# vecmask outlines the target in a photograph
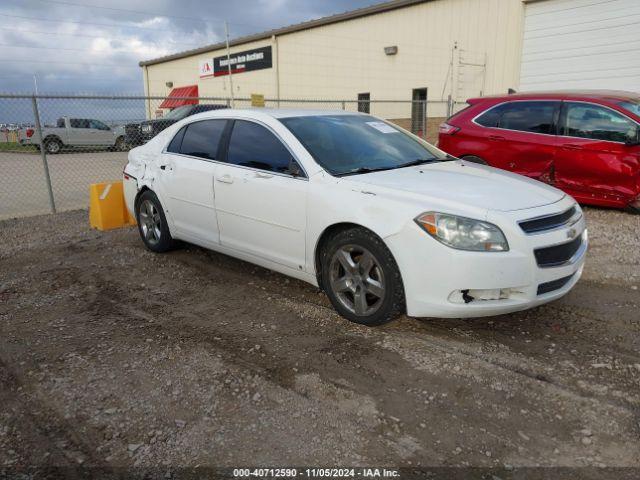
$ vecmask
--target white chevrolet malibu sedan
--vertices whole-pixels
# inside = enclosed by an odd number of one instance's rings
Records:
[[[143,146],[133,149],[123,175],[127,208],[135,215],[143,242],[153,252],[166,252],[177,239],[221,252],[310,283],[323,289],[338,312],[350,321],[374,326],[390,321],[402,313],[417,317],[471,317],[497,315],[526,309],[563,297],[581,277],[588,237],[582,211],[572,198],[552,187],[527,178],[485,166],[458,160],[398,127],[369,115],[336,111],[234,109],[206,112],[175,123]]]

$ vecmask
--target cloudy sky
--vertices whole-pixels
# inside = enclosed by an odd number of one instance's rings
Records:
[[[1,0],[0,9],[0,92],[31,93],[34,89],[34,74],[40,93],[96,93],[141,94],[143,90],[139,61],[218,42],[224,38],[224,21],[228,22],[232,38],[292,24],[377,3],[382,0],[115,0]]]

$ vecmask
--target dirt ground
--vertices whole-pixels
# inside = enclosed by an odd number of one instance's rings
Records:
[[[611,478],[639,478],[640,466],[640,217],[609,210],[586,209],[591,242],[585,275],[572,292],[559,301],[527,312],[486,319],[444,320],[406,318],[374,330],[349,323],[335,314],[324,295],[313,287],[223,255],[187,245],[164,256],[146,252],[134,228],[105,233],[89,230],[86,210],[0,222],[0,477],[25,472],[45,474],[63,466],[66,478],[80,475],[85,467],[128,472],[158,469],[166,479],[183,467],[318,466],[461,467],[443,472],[470,472],[462,467],[496,468],[513,473],[521,467],[570,467],[561,478],[602,478],[608,467],[628,467]],[[507,478],[499,473],[486,478]]]

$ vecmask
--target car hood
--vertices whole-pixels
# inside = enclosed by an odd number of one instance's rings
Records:
[[[159,118],[161,119],[154,119],[142,121],[140,124],[143,125],[159,125],[165,127],[170,125],[176,122],[178,120],[170,119],[165,119]]]
[[[557,202],[565,196],[563,192],[555,188],[523,176],[486,166],[462,161],[447,161],[418,166],[344,177],[354,182],[417,194],[441,200],[448,200],[490,210],[508,211],[532,208]]]

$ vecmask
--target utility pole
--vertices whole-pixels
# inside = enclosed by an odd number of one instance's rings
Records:
[[[36,74],[33,74],[34,86],[34,95],[33,99],[34,105],[34,114],[40,115],[37,107],[38,107],[37,103],[38,91],[37,79]],[[46,158],[44,158],[45,163],[45,167],[47,175],[48,175],[48,165],[46,165]],[[52,203],[53,207],[52,208],[55,214],[55,205]],[[40,121],[38,117],[36,124]],[[51,198],[52,200],[52,196],[51,194]]]
[[[453,114],[456,98],[454,92],[454,56],[457,49],[457,41],[455,41],[452,49],[451,56],[450,82],[450,115],[454,115]]]
[[[235,106],[234,94],[232,76],[232,70],[230,60],[229,32],[228,25],[227,21],[225,21],[225,34],[226,38],[227,60],[228,72],[230,88],[231,96],[231,105],[233,109]]]

